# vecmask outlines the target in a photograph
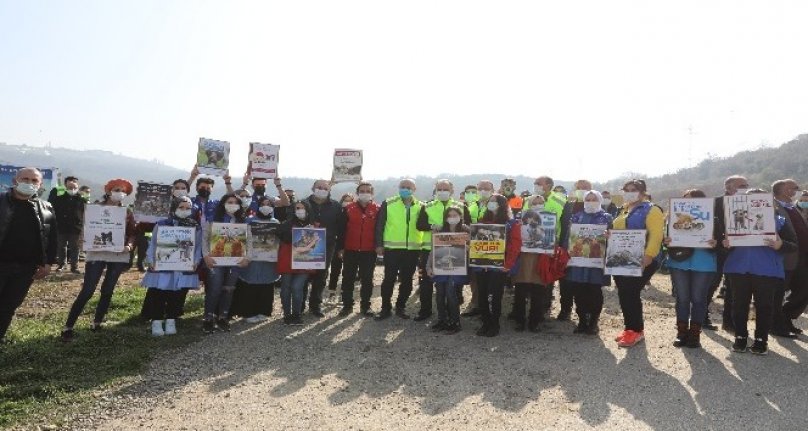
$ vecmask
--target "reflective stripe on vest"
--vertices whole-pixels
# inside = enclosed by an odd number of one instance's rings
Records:
[[[416,226],[418,216],[423,204],[414,198],[408,210],[399,195],[386,199],[386,222],[384,227],[383,240],[384,247],[390,249],[397,249],[420,250],[422,246],[423,237],[422,232],[418,231]]]

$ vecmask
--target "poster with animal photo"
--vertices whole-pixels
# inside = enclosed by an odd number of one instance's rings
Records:
[[[236,266],[247,254],[247,233],[249,230],[249,225],[245,224],[227,223],[219,223],[215,222],[210,224],[210,236],[208,244],[209,248],[209,256],[215,260],[217,266]]]
[[[557,216],[553,213],[528,210],[522,213],[521,222],[521,234],[522,244],[521,251],[529,253],[549,254],[553,254],[555,249]]]
[[[470,229],[469,260],[469,267],[490,268],[504,268],[506,244],[506,226],[503,224],[471,224]]]
[[[24,167],[8,165],[0,165],[0,192],[5,192],[10,191],[13,187],[13,181],[16,176],[18,171]],[[40,190],[40,195],[45,192],[57,187],[57,180],[58,170],[53,168],[38,168],[43,175],[42,186]]]
[[[643,260],[646,241],[646,229],[634,229],[630,230],[612,230],[609,236],[606,250],[605,275],[628,276],[638,277],[642,276],[643,268]]]
[[[334,163],[332,177],[332,181],[336,183],[343,182],[359,182],[362,178],[361,172],[363,161],[363,155],[362,150],[350,149],[336,149],[334,153]]]
[[[229,163],[230,143],[226,141],[221,141],[204,138],[200,138],[198,143],[197,166],[199,173],[204,174],[222,176],[227,174]]]
[[[250,148],[248,159],[248,170],[252,178],[273,179],[277,177],[277,172],[279,160],[279,145],[267,144],[252,142]]]
[[[248,237],[248,255],[250,259],[254,261],[277,262],[278,258],[279,240],[276,234],[279,223],[269,223],[259,222],[250,224],[250,229]]]
[[[124,207],[92,204],[86,206],[85,211],[83,234],[83,248],[86,251],[99,252],[123,252],[125,248],[125,240],[127,209]]]
[[[569,244],[569,251],[570,259],[567,266],[573,267],[596,268],[604,269],[604,262],[607,240],[606,234],[607,226],[596,224],[577,224],[573,223],[570,227]]]
[[[670,200],[670,214],[668,224],[668,235],[671,239],[670,247],[711,248],[709,243],[713,238],[714,216],[714,198],[676,198]]]
[[[470,236],[466,233],[436,233],[432,235],[432,266],[434,275],[455,275],[462,276],[467,275],[467,243]]]
[[[731,247],[744,246],[765,246],[765,239],[776,240],[776,227],[773,195],[769,194],[745,194],[745,195],[724,196],[724,217],[726,228],[726,236]]]
[[[172,198],[172,185],[143,182],[138,182],[133,210],[134,215],[136,222],[154,223],[165,218],[169,217],[170,209]]]
[[[154,267],[156,271],[181,271],[186,272],[193,271],[195,266],[194,257],[196,233],[196,228],[192,227],[168,226],[157,225],[154,230],[155,242]]]
[[[292,249],[291,268],[303,270],[318,270],[325,269],[326,263],[326,229],[318,228],[292,228]]]

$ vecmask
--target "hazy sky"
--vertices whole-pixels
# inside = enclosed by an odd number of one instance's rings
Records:
[[[712,154],[725,155],[766,144],[777,145],[808,131],[807,1],[521,1],[282,1],[70,1],[0,0],[0,142],[112,150],[185,168],[193,166],[198,136],[230,141],[233,147],[231,170],[243,174],[248,141],[282,144],[280,176],[329,176],[333,148],[364,148],[367,178],[422,174],[491,172],[605,180],[627,171],[657,174],[672,171]]]

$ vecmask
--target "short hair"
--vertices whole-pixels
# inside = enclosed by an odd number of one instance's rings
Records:
[[[70,175],[72,176],[67,176],[65,179],[65,183],[67,182],[74,181],[78,182],[78,178],[74,176]]]
[[[213,178],[207,177],[201,177],[196,180],[196,184],[197,188],[200,184],[209,184],[210,186],[214,186],[215,182]]]
[[[79,190],[82,191],[90,190],[90,187],[87,185],[83,185],[79,187]]]
[[[174,181],[173,180],[172,186],[176,186],[179,183],[181,183],[185,185],[187,189],[190,189],[190,185],[186,180],[182,179],[178,179]]]
[[[478,190],[478,187],[475,185],[466,185],[464,189],[464,192],[466,192],[472,189],[477,190]]]
[[[788,184],[797,184],[795,180],[791,179],[782,179],[776,181],[771,185],[772,193],[776,195],[781,193],[782,192],[782,188]]]
[[[706,196],[705,192],[699,189],[689,189],[684,192],[683,197],[684,198],[690,197],[691,198],[705,198]]]
[[[253,177],[251,180],[251,184],[253,184],[258,180],[262,180],[267,181],[267,179],[265,178],[259,178]]]
[[[623,186],[623,191],[627,186],[631,185],[635,186],[638,190],[639,191],[643,193],[647,193],[647,187],[646,183],[644,179],[631,179],[627,181],[626,181]]]
[[[748,181],[746,177],[739,175],[732,175],[728,177],[727,177],[724,182],[725,187],[731,183],[737,180],[741,180]]]
[[[360,181],[356,188],[356,193],[359,193],[359,189],[364,186],[366,186],[370,187],[372,193],[374,192],[374,188],[372,184],[370,182],[366,181]]]
[[[541,176],[537,178],[536,181],[542,181],[548,183],[549,183],[550,187],[552,187],[554,186],[554,182],[552,178],[548,176]]]
[[[588,190],[586,191],[592,190],[592,184],[589,180],[583,179],[579,179],[574,183],[574,187],[576,188],[580,185],[586,186],[581,190]]]

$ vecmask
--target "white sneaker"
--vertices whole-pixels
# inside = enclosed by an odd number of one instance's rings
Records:
[[[257,318],[257,316],[253,316],[245,318],[242,320],[248,323],[258,323],[259,321]]]
[[[167,319],[165,322],[165,335],[175,335],[177,332],[175,319]]]
[[[164,337],[165,333],[163,329],[163,321],[161,320],[153,320],[152,323],[152,336],[158,337],[163,335]]]
[[[256,319],[256,322],[262,322],[268,320],[268,316],[261,314],[259,314],[253,317]]]

